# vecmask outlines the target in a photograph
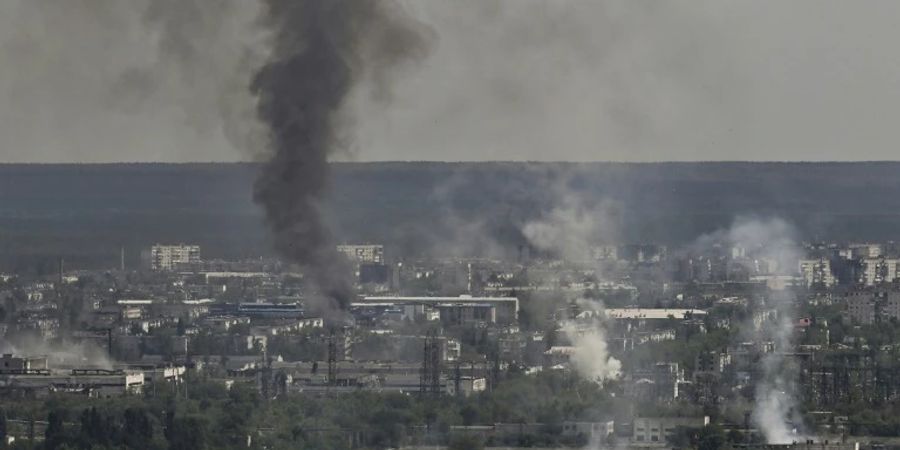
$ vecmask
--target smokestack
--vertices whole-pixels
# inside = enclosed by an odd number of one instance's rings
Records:
[[[410,18],[394,0],[265,0],[264,24],[272,31],[271,53],[267,62],[255,76],[250,89],[258,98],[257,114],[268,130],[270,158],[263,166],[255,184],[254,199],[264,208],[267,221],[273,232],[276,250],[289,261],[300,265],[310,280],[329,301],[343,309],[348,305],[353,293],[348,269],[337,252],[330,232],[322,217],[322,207],[330,179],[329,156],[347,148],[346,117],[342,108],[349,92],[363,80],[373,81],[379,98],[388,99],[386,86],[392,70],[401,63],[424,55],[427,48],[427,29]]]
[[[120,252],[120,271],[123,272],[125,271],[125,247],[121,245]]]

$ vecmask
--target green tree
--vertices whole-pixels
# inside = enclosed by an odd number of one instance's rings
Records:
[[[186,417],[177,417],[172,420],[170,429],[166,431],[170,450],[201,450],[207,448],[207,444],[208,440],[206,423],[201,418],[193,416]]]
[[[724,447],[726,442],[726,436],[723,429],[719,425],[711,424],[702,428],[699,434],[698,450],[718,450]]]
[[[480,437],[468,435],[459,435],[450,439],[448,450],[484,450],[484,444]]]
[[[45,430],[45,438],[44,447],[45,449],[54,450],[62,447],[62,446],[66,441],[64,426],[64,413],[60,410],[51,410],[47,417],[47,426]]]
[[[7,428],[7,420],[5,411],[0,407],[0,448],[6,448],[7,434],[8,433]]]
[[[468,404],[461,408],[460,413],[461,418],[462,416],[462,424],[465,426],[470,426],[476,424],[479,417],[479,410],[474,405]]]
[[[153,427],[149,417],[144,410],[136,408],[129,408],[124,411],[123,443],[127,448],[134,449],[144,449],[151,448],[153,433]]]
[[[81,433],[80,434],[81,446],[84,448],[93,448],[99,446],[105,446],[111,444],[114,432],[111,420],[107,417],[101,414],[95,406],[82,411],[80,418]]]

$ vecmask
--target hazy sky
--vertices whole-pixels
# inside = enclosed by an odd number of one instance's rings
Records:
[[[900,37],[900,2],[828,0],[614,0],[404,0],[411,13],[432,27],[437,37],[429,57],[396,77],[392,104],[374,103],[364,88],[346,105],[355,120],[346,133],[354,139],[352,160],[853,160],[898,159],[894,148],[900,141],[900,53],[894,48]],[[263,45],[252,24],[257,12],[252,0],[2,0],[0,12],[0,162],[190,161],[239,160],[259,153],[252,99],[245,88]]]

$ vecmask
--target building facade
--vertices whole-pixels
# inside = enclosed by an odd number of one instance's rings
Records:
[[[166,245],[156,244],[151,247],[150,252],[150,268],[153,270],[174,270],[178,264],[191,264],[200,262],[200,247],[197,245],[187,245],[183,244],[173,245]]]
[[[875,258],[867,258],[862,261],[862,276],[860,282],[867,286],[871,286],[894,282],[897,278],[897,271],[899,260],[895,259]]]
[[[866,325],[875,323],[877,316],[878,302],[877,293],[866,291],[853,291],[847,293],[846,297],[847,307],[847,315],[853,322]]]
[[[870,325],[881,321],[900,320],[900,292],[893,291],[881,292],[870,290],[860,290],[846,293],[846,315],[855,323],[863,325]]]
[[[818,286],[830,287],[835,285],[835,278],[832,270],[830,261],[824,258],[819,259],[801,260],[799,264],[799,268],[801,276],[804,280],[807,287]]]
[[[709,416],[701,417],[660,417],[634,418],[632,442],[640,444],[664,444],[666,441],[666,437],[671,435],[679,427],[700,429],[709,424]]]
[[[350,260],[359,264],[384,264],[384,250],[383,245],[373,244],[363,244],[361,245],[338,245],[337,248],[338,252],[342,253]]]

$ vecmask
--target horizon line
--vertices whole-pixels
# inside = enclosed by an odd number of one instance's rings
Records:
[[[337,165],[394,164],[564,164],[568,165],[587,164],[637,165],[676,164],[861,164],[884,163],[893,164],[900,163],[900,159],[894,160],[862,160],[676,160],[642,161],[592,160],[587,161],[559,160],[405,160],[336,161],[331,161],[327,163]],[[81,162],[67,161],[55,162],[29,161],[10,162],[0,161],[0,166],[27,165],[41,166],[62,165],[160,165],[252,165],[265,164],[267,161],[97,161]]]

